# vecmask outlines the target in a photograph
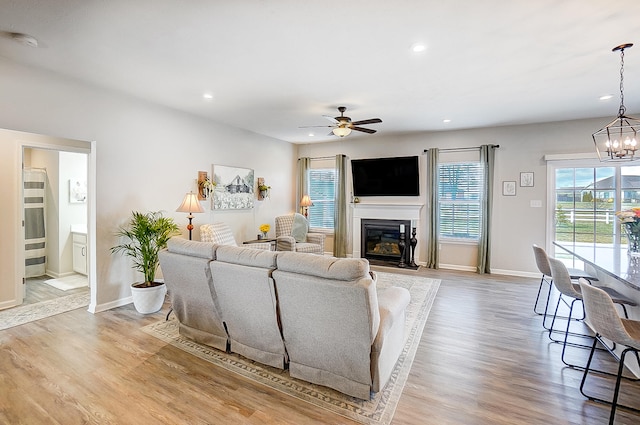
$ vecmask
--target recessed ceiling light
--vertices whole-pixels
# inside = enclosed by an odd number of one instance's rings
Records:
[[[415,53],[420,53],[425,51],[426,49],[426,45],[419,43],[415,43],[417,44],[412,45],[411,50]]]
[[[450,123],[451,121],[451,119],[443,119],[443,123]]]
[[[314,137],[315,136],[314,133],[309,133],[308,136],[310,137]]]
[[[208,100],[213,100],[214,97],[212,93],[208,92],[205,92],[203,95],[203,99]]]
[[[599,100],[608,100],[612,98],[614,96],[610,94],[607,95],[604,95],[599,98]]]

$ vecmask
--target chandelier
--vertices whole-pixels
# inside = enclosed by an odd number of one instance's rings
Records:
[[[592,134],[593,139],[599,159],[604,162],[621,161],[632,161],[640,158],[635,156],[638,146],[638,138],[637,133],[640,128],[640,120],[625,115],[626,109],[624,105],[624,50],[633,46],[632,42],[612,48],[613,52],[620,51],[621,58],[620,79],[620,104],[617,117],[603,128]]]

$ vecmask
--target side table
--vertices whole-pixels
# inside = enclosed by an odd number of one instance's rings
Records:
[[[257,239],[245,241],[242,243],[245,245],[253,244],[258,243],[270,243],[271,245],[270,251],[275,251],[276,239],[274,238],[266,238],[264,239]]]

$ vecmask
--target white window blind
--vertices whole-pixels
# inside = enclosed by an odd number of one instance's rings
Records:
[[[336,169],[309,169],[309,194],[313,204],[309,209],[309,224],[311,228],[333,230],[334,226],[334,215],[336,182]]]
[[[480,220],[481,216],[480,203],[484,178],[480,162],[465,162],[463,163],[442,163],[438,165],[439,173],[438,189],[439,209],[439,236],[444,239],[449,238],[473,240],[478,240],[480,233]]]

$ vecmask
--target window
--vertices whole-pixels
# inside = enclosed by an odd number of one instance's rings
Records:
[[[553,240],[568,242],[610,244],[617,242],[627,243],[625,235],[620,233],[618,223],[615,216],[616,211],[640,206],[640,166],[633,166],[607,165],[609,166],[555,167],[553,175],[555,180],[554,184],[555,190],[553,196],[554,213]]]
[[[480,162],[462,162],[460,163],[442,163],[438,165],[439,177],[438,185],[439,221],[439,236],[443,239],[460,239],[478,241],[480,234],[481,208],[480,204],[484,177]]]
[[[314,206],[309,207],[309,214],[308,218],[310,227],[316,229],[333,230],[334,226],[334,214],[336,183],[336,170],[333,168],[311,168],[309,172],[308,180],[309,184],[309,194]]]

